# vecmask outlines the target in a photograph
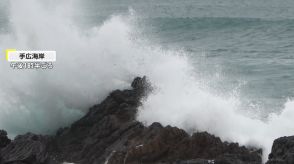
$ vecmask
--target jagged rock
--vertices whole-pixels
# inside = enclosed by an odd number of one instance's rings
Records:
[[[4,147],[10,143],[11,141],[7,136],[7,132],[3,130],[0,130],[0,149]]]
[[[225,164],[261,164],[261,151],[257,150],[252,150],[234,143],[222,142],[219,138],[205,132],[196,133],[191,136],[181,129],[169,126],[164,127],[158,123],[154,123],[148,127],[135,120],[138,106],[141,105],[140,100],[150,90],[150,86],[145,78],[137,77],[132,84],[132,89],[128,90],[115,90],[101,103],[90,108],[88,113],[82,118],[74,123],[70,127],[59,129],[53,137],[30,134],[19,136],[11,143],[0,150],[2,158],[0,164],[4,164],[8,163],[13,164],[20,163],[39,164],[52,164],[56,163],[69,162],[81,164],[149,164],[169,164],[173,163],[178,164],[202,164],[206,163]]]
[[[3,148],[0,152],[2,159],[1,158],[1,163],[6,164],[22,164],[20,163],[28,164],[26,163],[32,164],[47,163],[54,164],[53,160],[49,157],[50,148],[51,144],[51,138],[47,136],[36,135],[31,133],[26,133],[28,134],[17,136],[10,144]]]
[[[145,163],[208,163],[231,164],[257,164],[261,163],[260,153],[256,151],[250,151],[244,147],[239,147],[238,144],[230,144],[221,142],[219,138],[204,132],[200,133],[196,133],[191,136],[184,131],[175,127],[163,127],[158,123],[156,123],[145,129],[140,134],[128,141],[127,148],[123,151],[116,151],[109,160],[109,164],[114,164],[118,161],[123,161],[130,164]]]
[[[282,137],[275,140],[273,144],[271,153],[269,155],[269,162],[268,160],[267,164],[294,164],[294,136],[289,136],[291,137]]]

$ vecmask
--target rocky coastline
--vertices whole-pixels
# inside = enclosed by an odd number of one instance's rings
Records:
[[[69,127],[59,129],[55,135],[49,136],[29,133],[17,136],[14,140],[10,140],[4,130],[0,130],[0,164],[60,164],[64,163],[87,164],[262,164],[262,153],[261,149],[251,148],[241,146],[237,143],[224,142],[218,137],[206,132],[198,132],[190,135],[183,130],[176,127],[167,126],[165,127],[156,122],[148,127],[136,120],[137,107],[141,105],[140,99],[147,94],[149,86],[145,78],[136,77],[131,85],[132,89],[126,90],[115,90],[102,102],[90,108],[88,113]],[[294,164],[294,136],[290,137],[283,137],[275,140],[267,164]]]

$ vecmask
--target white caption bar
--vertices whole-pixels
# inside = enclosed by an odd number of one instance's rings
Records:
[[[15,51],[11,50],[13,51],[8,51],[6,55],[6,59],[10,62],[55,62],[56,60],[56,51]]]

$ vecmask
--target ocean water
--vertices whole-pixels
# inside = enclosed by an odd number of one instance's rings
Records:
[[[197,70],[199,75],[205,77],[220,74],[222,79],[213,84],[216,89],[223,91],[229,90],[241,84],[239,93],[244,100],[246,105],[250,104],[258,107],[266,113],[280,110],[287,99],[294,96],[293,84],[294,66],[294,46],[294,32],[293,28],[294,24],[294,1],[260,0],[241,1],[229,0],[216,1],[212,0],[204,1],[185,0],[181,1],[168,0],[156,1],[131,1],[133,0],[121,1],[111,0],[109,1],[90,1],[83,6],[88,10],[87,17],[87,21],[94,23],[94,20],[100,21],[112,14],[123,13],[129,9],[130,7],[136,11],[142,29],[145,33],[146,37],[160,45],[172,49],[183,49],[192,54],[191,57]]]
[[[246,1],[236,0],[163,0],[159,1],[117,0],[57,1],[17,0],[11,1],[5,0],[0,2],[0,48],[1,52],[7,48],[56,50],[58,58],[53,71],[13,71],[4,59],[0,59],[0,128],[5,129],[13,136],[29,131],[46,134],[53,133],[59,127],[66,126],[83,115],[88,107],[101,101],[111,90],[128,88],[131,81],[135,76],[147,75],[155,89],[144,101],[137,118],[147,125],[155,121],[183,128],[189,132],[207,131],[223,138],[221,139],[264,148],[264,159],[265,159],[275,138],[286,135],[294,135],[293,121],[294,113],[294,46],[294,0],[250,0]]]

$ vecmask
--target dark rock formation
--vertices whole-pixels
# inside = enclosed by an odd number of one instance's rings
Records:
[[[269,156],[269,160],[268,160],[267,164],[294,164],[294,136],[289,136],[291,137],[282,137],[275,140],[272,147],[272,151]]]
[[[7,136],[7,132],[3,130],[0,130],[0,149],[4,147],[10,143],[11,141]]]
[[[51,145],[52,138],[47,136],[36,135],[31,133],[26,133],[28,134],[18,136],[9,144],[5,147],[1,149],[0,154],[2,158],[2,160],[1,158],[2,163],[28,164],[32,164],[47,163],[50,159],[49,148]]]
[[[158,123],[154,123],[148,127],[135,120],[137,108],[140,104],[140,99],[145,95],[149,87],[146,78],[137,78],[133,81],[131,90],[115,90],[101,103],[90,108],[89,112],[82,118],[74,123],[69,128],[63,128],[58,130],[55,136],[45,136],[28,133],[17,137],[11,142],[4,139],[6,135],[5,133],[0,133],[1,148],[0,149],[0,164],[58,164],[66,161],[81,164],[173,164],[204,164],[208,163],[223,164],[261,164],[261,151],[247,148],[236,143],[232,143],[222,142],[219,138],[205,132],[196,133],[191,136],[181,129],[169,126],[165,127]]]

